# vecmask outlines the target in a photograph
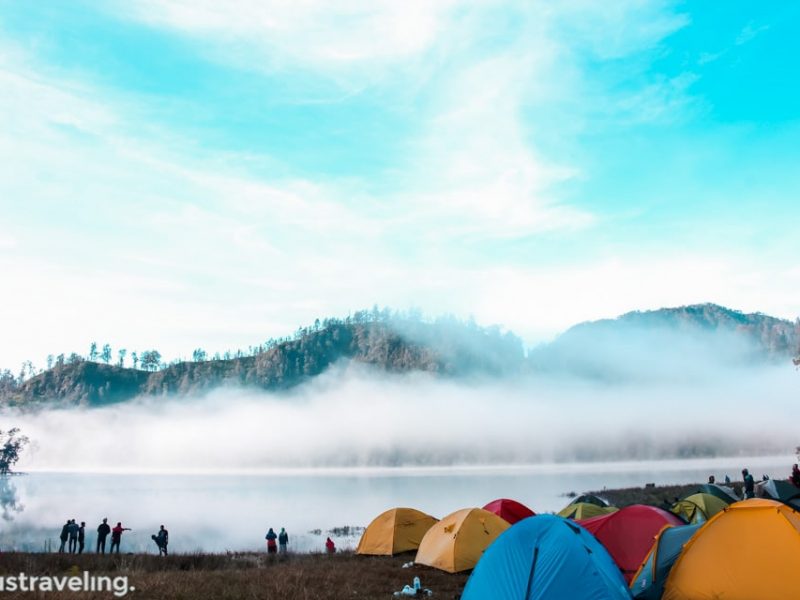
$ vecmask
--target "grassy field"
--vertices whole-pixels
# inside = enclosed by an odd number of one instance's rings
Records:
[[[413,560],[413,554],[393,557],[368,557],[345,553],[330,555],[312,554],[279,556],[251,553],[224,555],[201,554],[172,556],[165,558],[149,555],[129,555],[113,556],[10,553],[0,555],[0,575],[12,575],[20,573],[43,575],[78,575],[87,570],[93,575],[127,576],[130,584],[136,588],[128,597],[138,599],[234,600],[243,599],[319,600],[386,599],[413,581],[414,576],[420,577],[423,586],[432,590],[435,598],[456,599],[460,596],[467,578],[466,574],[450,574],[418,565],[402,569],[403,564]],[[0,592],[1,598],[86,599],[112,598],[110,593],[49,592],[36,594],[16,592]]]

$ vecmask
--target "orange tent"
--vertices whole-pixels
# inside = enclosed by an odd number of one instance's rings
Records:
[[[789,506],[773,500],[751,499],[733,504],[707,521],[685,546],[667,578],[663,600],[709,600],[723,598],[727,600],[784,600],[800,597],[800,586],[796,577],[800,571],[800,514]]]
[[[504,531],[510,526],[505,520],[487,510],[476,508],[465,508],[445,517],[428,530],[419,547],[415,562],[452,573],[468,570],[474,568],[486,548]]]
[[[435,518],[420,511],[409,508],[395,508],[386,511],[374,519],[366,529],[363,534],[356,550],[357,554],[382,555],[391,555],[417,549],[426,532],[437,522]]]

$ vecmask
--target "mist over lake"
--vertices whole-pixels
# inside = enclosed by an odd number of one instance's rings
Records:
[[[322,551],[326,535],[331,535],[342,549],[355,547],[359,535],[343,536],[329,532],[339,527],[365,527],[376,515],[394,506],[411,506],[440,518],[460,508],[483,505],[498,497],[516,498],[538,512],[556,512],[570,501],[566,493],[658,484],[704,482],[711,473],[721,481],[726,473],[735,479],[744,465],[756,474],[785,477],[794,458],[789,456],[725,458],[632,462],[548,464],[526,466],[354,469],[280,470],[250,475],[198,474],[119,474],[35,472],[7,480],[3,501],[4,517],[0,524],[0,550],[16,549],[42,551],[48,542],[56,549],[61,526],[67,518],[87,521],[87,549],[94,550],[96,528],[103,516],[134,530],[123,535],[123,551],[158,552],[150,538],[162,523],[170,530],[170,548],[173,552],[263,550],[266,528],[287,528],[293,551]]]

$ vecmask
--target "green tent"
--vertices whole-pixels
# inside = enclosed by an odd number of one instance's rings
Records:
[[[590,494],[583,494],[573,499],[570,504],[586,503],[593,504],[600,507],[608,507],[609,503],[603,499],[597,496]]]
[[[568,519],[579,520],[586,519],[597,516],[612,513],[618,510],[616,507],[606,506],[599,506],[595,504],[586,502],[580,502],[582,503],[570,504],[556,514]]]
[[[723,510],[728,506],[727,502],[713,495],[705,493],[695,493],[674,504],[669,510],[691,524],[702,523],[708,520],[714,515]]]

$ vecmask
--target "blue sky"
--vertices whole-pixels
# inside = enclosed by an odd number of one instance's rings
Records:
[[[676,3],[635,1],[495,2],[303,2],[140,0],[96,2],[0,2],[0,268],[4,273],[0,365],[12,366],[29,357],[40,365],[47,353],[86,351],[92,339],[131,349],[159,348],[169,358],[189,355],[196,346],[222,351],[291,332],[300,324],[376,304],[458,315],[507,326],[534,344],[581,320],[612,316],[631,310],[707,301],[794,318],[799,314],[798,218],[800,67],[799,5],[783,2]]]

